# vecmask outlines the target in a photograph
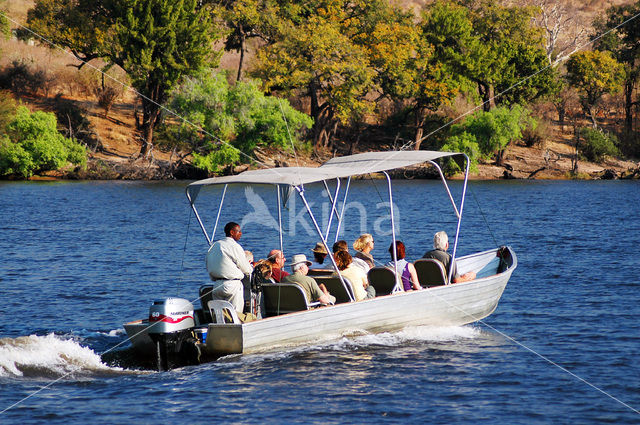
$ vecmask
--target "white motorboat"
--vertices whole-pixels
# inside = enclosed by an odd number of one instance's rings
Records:
[[[251,170],[233,176],[217,177],[193,182],[186,188],[186,195],[209,245],[213,243],[195,205],[199,192],[209,186],[224,186],[218,213],[219,218],[228,185],[272,185],[276,189],[278,201],[278,216],[281,217],[281,195],[295,190],[304,204],[310,219],[327,251],[331,252],[327,242],[331,223],[324,235],[305,197],[304,185],[323,183],[332,202],[331,209],[337,220],[336,239],[339,234],[351,177],[381,172],[387,179],[389,205],[393,205],[392,183],[388,171],[430,162],[435,167],[441,178],[457,219],[456,233],[452,253],[460,274],[476,272],[476,279],[464,283],[448,284],[451,280],[442,267],[431,270],[432,264],[415,263],[424,290],[404,292],[398,277],[389,269],[375,267],[369,273],[369,280],[379,295],[372,299],[355,302],[349,281],[343,278],[317,277],[324,280],[338,298],[335,305],[319,307],[310,306],[303,293],[295,284],[264,285],[261,289],[264,302],[264,318],[242,323],[229,302],[210,299],[206,285],[200,292],[201,308],[195,308],[190,301],[177,297],[153,302],[147,319],[126,323],[124,327],[134,349],[141,355],[156,359],[159,370],[175,364],[198,363],[230,354],[246,354],[348,335],[394,331],[410,326],[433,325],[462,325],[483,319],[495,310],[507,283],[517,264],[516,255],[510,247],[502,247],[457,258],[456,254],[469,172],[469,161],[465,154],[427,151],[392,151],[365,153],[335,158],[317,168],[297,167]],[[443,158],[463,159],[466,166],[461,200],[456,204],[437,160]],[[337,204],[342,180],[346,180],[342,213],[338,212]],[[396,241],[393,208],[389,208],[392,241]],[[336,194],[330,194],[328,183],[336,181]],[[280,245],[284,244],[280,220]],[[333,258],[328,256],[335,270],[337,266]]]

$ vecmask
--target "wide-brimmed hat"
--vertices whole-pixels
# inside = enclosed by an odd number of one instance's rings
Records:
[[[300,263],[306,263],[308,267],[309,266],[313,263],[312,262],[308,261],[305,254],[297,254],[293,256],[291,261],[292,262],[288,265],[293,266]]]
[[[313,249],[311,249],[312,252],[322,254],[328,254],[328,253],[324,245],[320,242],[318,242]]]

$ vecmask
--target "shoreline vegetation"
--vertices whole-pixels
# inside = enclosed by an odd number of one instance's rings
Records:
[[[284,0],[176,2],[177,9],[166,19],[147,13],[152,0],[133,0],[131,7],[154,26],[130,19],[128,8],[105,0],[31,0],[16,2],[0,0],[0,31],[7,36],[0,41],[0,180],[147,180],[198,179],[264,167],[317,166],[335,156],[372,151],[423,149],[465,152],[471,159],[470,180],[520,179],[640,179],[640,93],[640,35],[630,26],[618,25],[640,11],[640,0],[596,0],[577,6],[568,1],[508,2],[502,0],[390,2],[383,0],[346,3],[324,0],[333,6],[323,10],[320,0],[305,0],[309,8],[300,8]],[[428,165],[397,171],[393,178],[428,179],[437,177]],[[460,170],[451,162],[443,165],[447,174],[460,179]],[[42,35],[57,46],[44,44],[34,34]],[[96,15],[96,3],[106,2],[104,10]],[[156,7],[170,7],[160,1]]]

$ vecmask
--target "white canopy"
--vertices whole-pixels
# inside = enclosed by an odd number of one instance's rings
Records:
[[[211,185],[242,184],[279,184],[297,186],[344,177],[385,171],[415,165],[444,157],[448,157],[463,154],[448,152],[426,151],[387,151],[385,152],[371,152],[333,158],[320,167],[290,167],[249,170],[236,175],[210,178],[191,183],[187,188],[187,193],[192,203],[194,202],[200,189],[204,186]]]

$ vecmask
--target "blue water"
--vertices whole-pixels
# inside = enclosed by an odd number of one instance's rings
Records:
[[[505,244],[513,246],[520,262],[494,314],[478,324],[446,328],[409,328],[401,332],[332,340],[263,354],[227,357],[213,363],[162,372],[143,370],[129,357],[122,322],[145,317],[152,300],[172,296],[196,299],[198,286],[208,280],[203,264],[207,243],[187,204],[182,183],[104,182],[0,183],[0,387],[0,423],[251,423],[617,423],[640,423],[640,182],[470,182],[458,250],[459,256]],[[455,216],[439,182],[397,181],[393,198],[399,211],[398,238],[407,244],[408,258],[415,259],[430,247],[433,232],[443,229],[455,235]],[[244,220],[242,245],[260,259],[280,242],[272,227],[279,218],[271,188],[258,188],[253,192],[229,189],[220,222]],[[351,242],[363,230],[373,233],[376,244],[373,255],[380,262],[388,261],[388,226],[385,181],[351,183],[344,238]],[[285,256],[309,252],[319,238],[311,235],[299,200],[289,202],[283,212]],[[198,204],[211,234],[221,192],[216,190],[201,193]],[[322,222],[328,217],[329,202],[312,186],[305,193]],[[461,184],[453,183],[453,197],[460,197]],[[261,201],[271,209],[265,214]]]

